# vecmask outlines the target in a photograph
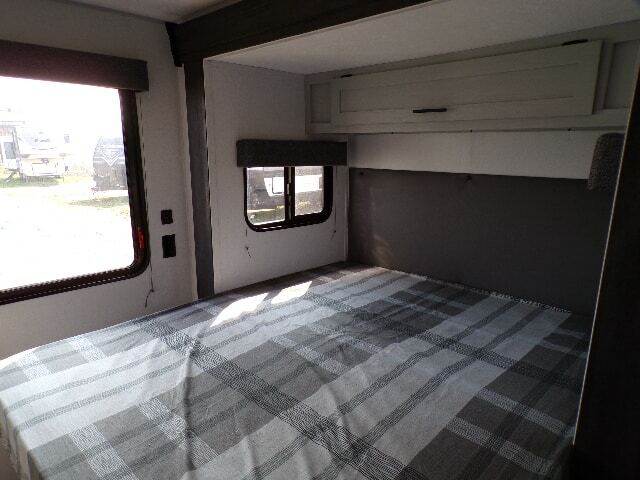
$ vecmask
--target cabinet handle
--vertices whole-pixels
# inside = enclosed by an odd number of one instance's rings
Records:
[[[412,112],[416,114],[429,113],[440,113],[447,112],[448,108],[424,108],[420,109],[413,109]]]

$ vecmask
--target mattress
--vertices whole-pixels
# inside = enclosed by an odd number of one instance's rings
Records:
[[[574,431],[589,333],[589,319],[567,312],[396,271],[351,264],[336,264],[230,293],[30,350],[0,362],[0,434],[22,479],[317,479],[523,479],[552,478],[561,476]]]

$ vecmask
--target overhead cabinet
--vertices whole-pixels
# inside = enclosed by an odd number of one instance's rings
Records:
[[[423,123],[561,117],[588,115],[593,113],[602,41],[587,42],[523,52],[388,71],[336,78],[330,82],[331,109],[330,120],[333,127],[362,125]]]

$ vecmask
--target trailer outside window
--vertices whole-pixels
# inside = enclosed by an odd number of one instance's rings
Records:
[[[146,211],[142,183],[135,95],[133,91],[85,85],[0,76],[0,224],[0,304],[131,277],[141,272],[147,265]]]
[[[314,166],[302,167],[252,167],[244,169],[245,174],[246,220],[250,228],[257,231],[273,230],[314,224],[323,222],[330,216],[332,207],[332,167]]]

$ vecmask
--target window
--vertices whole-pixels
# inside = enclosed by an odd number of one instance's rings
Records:
[[[131,277],[142,272],[148,263],[146,213],[142,182],[135,95],[134,91],[77,84],[0,76],[0,136],[14,138],[15,142],[3,142],[2,148],[5,160],[0,166],[0,249],[2,260],[0,271],[0,304]]]
[[[246,219],[249,226],[255,231],[273,230],[324,222],[331,215],[332,201],[332,167],[312,166],[303,167],[255,167],[245,168]]]

